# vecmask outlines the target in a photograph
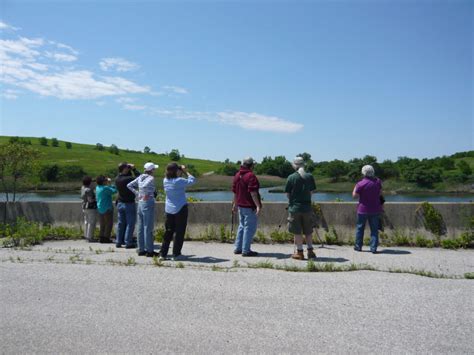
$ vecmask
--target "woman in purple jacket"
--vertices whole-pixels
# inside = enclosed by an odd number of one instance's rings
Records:
[[[370,165],[365,165],[362,169],[362,174],[364,178],[356,184],[352,193],[353,198],[358,198],[359,200],[357,211],[357,224],[354,250],[358,251],[362,250],[364,231],[367,220],[369,223],[371,233],[370,246],[371,253],[376,253],[378,245],[378,232],[380,225],[380,215],[382,212],[382,205],[381,200],[382,184],[381,180],[375,177],[374,168]]]

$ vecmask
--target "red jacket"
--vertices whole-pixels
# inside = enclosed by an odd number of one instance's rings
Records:
[[[258,180],[254,173],[249,169],[242,166],[237,174],[233,178],[232,190],[236,195],[236,201],[238,207],[251,208],[256,209],[256,206],[251,196],[251,192],[257,192],[260,201],[259,189],[260,185]]]

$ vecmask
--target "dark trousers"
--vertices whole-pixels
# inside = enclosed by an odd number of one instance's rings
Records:
[[[181,255],[181,251],[184,241],[185,234],[187,225],[188,211],[187,204],[176,214],[166,214],[165,228],[166,228],[160,252],[161,256],[166,257],[168,253],[170,243],[173,239],[173,255],[176,256]]]
[[[99,212],[99,220],[100,228],[99,235],[100,239],[103,239],[110,240],[113,226],[113,209],[107,211],[103,214]]]

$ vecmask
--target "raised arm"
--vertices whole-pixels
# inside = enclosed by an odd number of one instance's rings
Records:
[[[134,180],[127,184],[127,188],[131,191],[136,195],[138,195],[138,178],[134,179]]]

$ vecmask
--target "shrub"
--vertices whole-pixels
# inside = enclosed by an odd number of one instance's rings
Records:
[[[472,174],[472,170],[468,163],[466,161],[462,160],[460,161],[459,161],[457,165],[459,169],[463,175],[469,176]]]
[[[72,149],[72,143],[70,142],[65,142],[65,147],[68,149]]]
[[[454,239],[444,239],[446,240],[441,240],[441,247],[447,249],[456,249],[460,248],[460,245],[458,241]]]
[[[59,172],[59,179],[63,181],[67,181],[80,180],[84,175],[85,177],[86,173],[83,168],[83,167],[76,165],[72,165],[68,166],[64,166],[60,167]]]
[[[94,149],[100,151],[104,151],[105,149],[105,148],[101,143],[97,143]]]
[[[161,228],[156,229],[154,235],[154,239],[156,242],[161,243],[163,242],[163,238],[165,233],[165,229],[163,227],[159,227]]]
[[[239,167],[235,164],[234,164],[229,163],[225,164],[217,171],[218,173],[219,174],[227,176],[233,176],[239,171]]]
[[[290,233],[286,231],[282,231],[276,230],[270,233],[270,238],[272,242],[279,243],[285,243],[292,242],[293,240],[293,235]]]
[[[51,144],[53,147],[57,147],[59,146],[59,142],[57,138],[52,138],[51,140]]]
[[[178,149],[172,149],[170,153],[168,154],[169,158],[173,161],[178,161],[182,158],[181,157],[180,153]]]
[[[55,164],[51,165],[45,165],[39,168],[39,176],[41,181],[46,182],[57,182],[59,178],[59,173],[60,169],[58,165]]]
[[[340,241],[337,233],[334,227],[331,227],[328,232],[325,233],[325,243],[329,245],[342,245],[343,243],[341,239]]]
[[[438,236],[445,234],[445,227],[443,219],[441,214],[428,202],[423,202],[417,211],[421,210],[423,214],[423,220],[425,228],[434,234]]]
[[[118,147],[114,144],[112,144],[108,149],[109,152],[116,155],[119,155],[120,152]]]
[[[39,144],[43,146],[47,146],[48,145],[48,141],[46,137],[43,137],[39,138]]]

